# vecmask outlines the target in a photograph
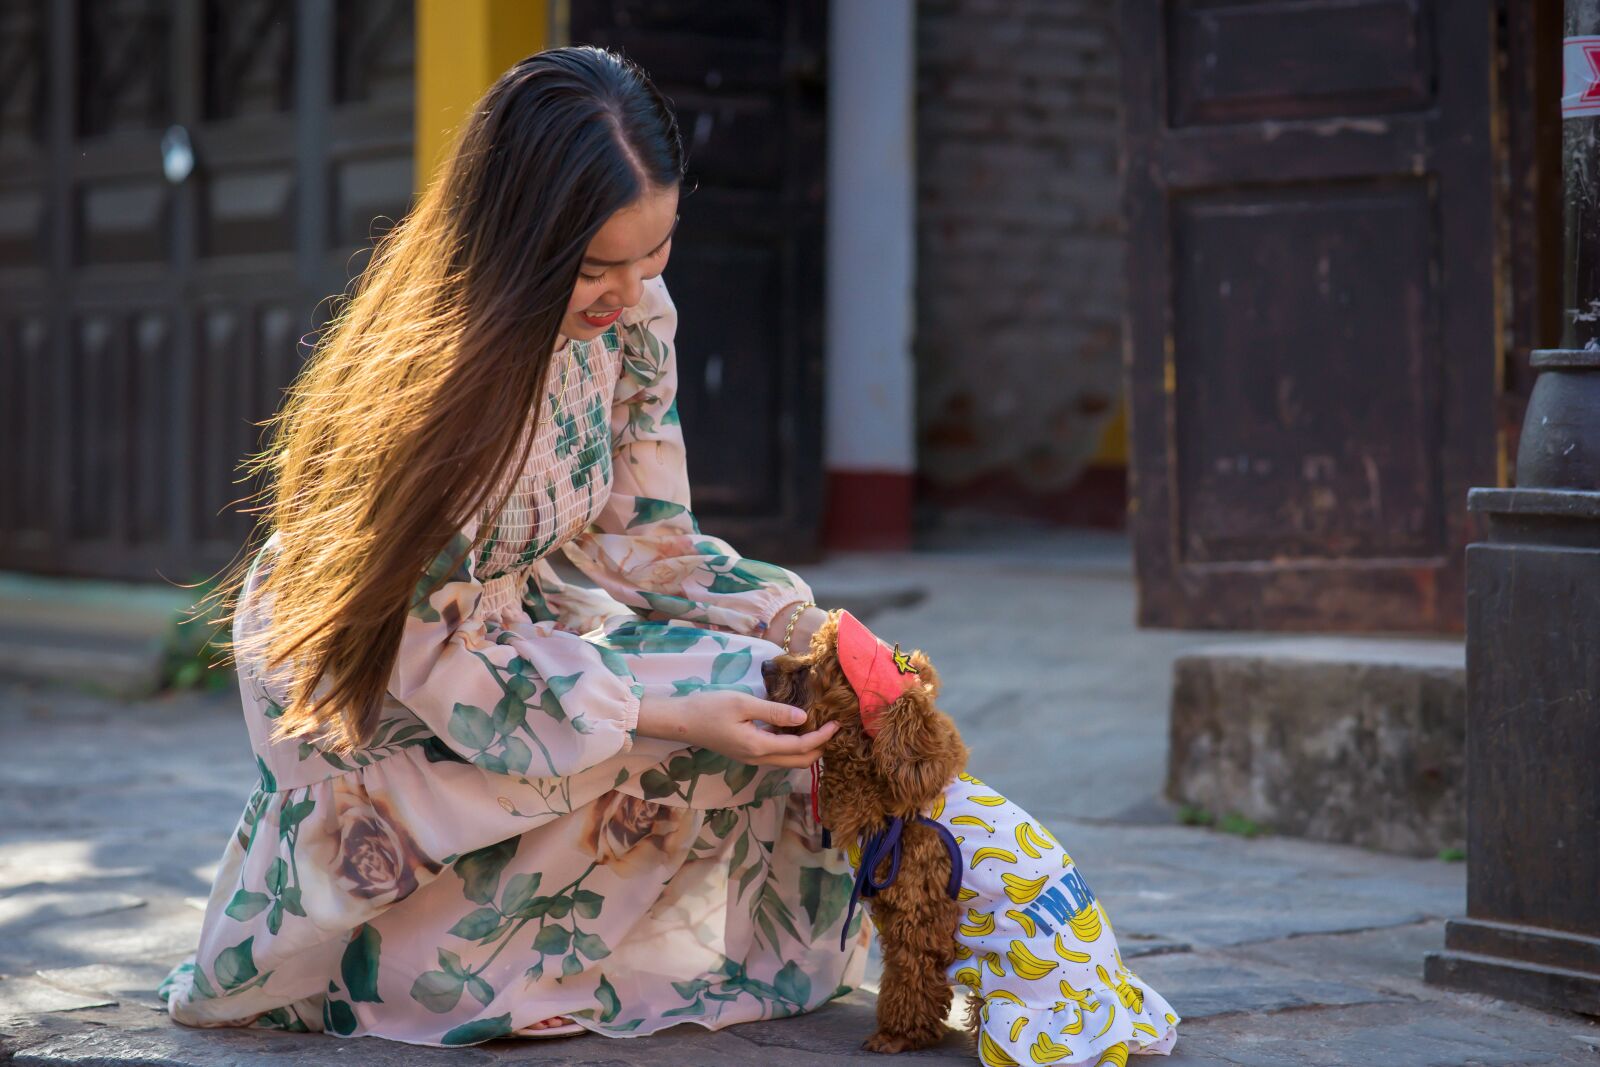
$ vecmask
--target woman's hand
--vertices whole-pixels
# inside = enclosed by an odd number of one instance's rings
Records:
[[[800,769],[814,764],[822,754],[822,745],[838,730],[835,721],[802,735],[771,732],[757,724],[765,722],[775,727],[793,727],[805,721],[805,713],[799,709],[734,690],[711,690],[678,696],[659,696],[648,694],[641,698],[636,730],[641,736],[656,737],[714,751],[744,763]]]

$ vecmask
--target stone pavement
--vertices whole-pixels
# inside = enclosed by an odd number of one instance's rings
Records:
[[[1427,1065],[1600,1064],[1600,1026],[1579,1016],[1547,1013],[1422,985],[1422,955],[1442,945],[1442,920],[1463,911],[1464,867],[1268,836],[1250,839],[1180,825],[1158,795],[1164,771],[1168,688],[1173,657],[1218,635],[1137,632],[1132,625],[1133,590],[1121,541],[1077,536],[890,557],[837,559],[806,571],[822,595],[924,588],[920,602],[877,611],[874,629],[932,653],[945,679],[945,701],[973,748],[972,769],[1049,823],[1080,864],[1114,921],[1126,960],[1184,1015],[1173,1065]],[[861,991],[807,1016],[710,1032],[691,1024],[643,1039],[566,1038],[437,1051],[378,1040],[183,1029],[163,1014],[152,990],[169,966],[192,948],[213,868],[254,776],[235,699],[187,695],[121,704],[67,690],[13,684],[0,687],[5,742],[0,789],[0,1064],[234,1065],[479,1063],[808,1065],[883,1062],[857,1047],[870,1028],[877,967]],[[943,1047],[909,1057],[929,1066],[977,1062],[968,1044],[954,1032]]]

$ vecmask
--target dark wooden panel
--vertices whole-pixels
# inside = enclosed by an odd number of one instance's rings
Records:
[[[1248,3],[1235,0],[1180,0],[1168,11],[1171,46],[1171,125],[1252,120],[1355,116],[1426,107],[1433,101],[1433,53],[1423,0],[1282,0]]]
[[[317,305],[346,286],[351,259],[372,228],[357,212],[403,215],[411,194],[412,4],[403,0],[131,0],[19,0],[0,9],[0,60],[18,75],[0,82],[0,367],[0,416],[14,419],[1,432],[0,568],[142,580],[189,580],[214,572],[233,558],[255,519],[237,508],[256,487],[238,482],[240,461],[261,446],[259,424],[276,409],[318,324]],[[162,172],[161,136],[174,123],[186,129],[196,150],[194,171],[174,185]],[[338,226],[329,206],[340,166],[350,187]],[[51,62],[25,63],[28,41]],[[43,120],[37,114],[39,77],[46,76]]]
[[[1432,318],[1439,277],[1429,184],[1411,181],[1233,191],[1176,198],[1173,208],[1175,342],[1178,350],[1176,446],[1179,466],[1180,548],[1184,562],[1440,556],[1446,551],[1437,463],[1438,337]]]
[[[1131,507],[1142,624],[1203,628],[1457,630],[1462,624],[1462,552],[1471,527],[1463,505],[1468,486],[1494,483],[1497,370],[1495,162],[1491,117],[1494,48],[1492,3],[1197,3],[1124,0],[1122,16],[1129,304],[1127,347],[1133,474]],[[1368,32],[1346,18],[1360,9],[1388,28],[1354,67],[1376,95],[1306,56],[1307,41],[1336,21],[1352,36]],[[1177,84],[1252,105],[1273,116],[1172,126]],[[1222,17],[1243,19],[1207,47],[1175,45],[1176,23]],[[1434,55],[1429,106],[1396,114],[1373,113],[1405,105],[1391,88],[1414,84],[1420,57]],[[1220,84],[1208,72],[1297,51],[1303,61]],[[1381,78],[1364,66],[1382,55],[1389,67]],[[1285,110],[1278,104],[1291,90],[1308,94]]]
[[[678,341],[682,415],[697,513],[707,531],[726,536],[744,553],[794,559],[815,553],[821,486],[822,237],[825,175],[825,112],[823,94],[826,4],[818,0],[780,0],[738,5],[665,3],[658,0],[572,0],[570,40],[616,48],[641,64],[675,105],[688,155],[690,177],[668,279],[680,311]]]

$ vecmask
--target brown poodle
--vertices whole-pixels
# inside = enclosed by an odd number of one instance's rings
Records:
[[[888,855],[873,865],[864,896],[881,941],[885,967],[877,1008],[878,1029],[862,1045],[869,1051],[892,1053],[928,1047],[943,1040],[952,992],[945,975],[956,954],[962,906],[951,893],[952,855],[938,828],[917,817],[965,767],[969,752],[951,718],[936,707],[938,675],[920,650],[901,658],[902,669],[916,679],[874,717],[872,737],[863,724],[857,695],[846,675],[838,653],[839,612],[834,612],[814,636],[806,656],[784,655],[764,666],[769,698],[806,710],[808,719],[794,730],[810,731],[831,720],[840,728],[825,744],[821,768],[820,810],[822,823],[840,843],[854,843],[880,833],[896,819],[902,852],[897,872],[886,868]],[[966,1025],[976,1031],[981,999],[968,997]],[[890,883],[876,892],[871,881]]]

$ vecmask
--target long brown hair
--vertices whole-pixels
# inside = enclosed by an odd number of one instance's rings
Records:
[[[584,47],[547,50],[519,61],[474,106],[441,170],[405,218],[384,235],[265,429],[271,445],[246,459],[240,468],[261,480],[262,513],[249,547],[215,591],[226,621],[237,617],[250,561],[270,535],[278,535],[277,553],[259,575],[254,596],[271,596],[268,624],[235,639],[233,658],[265,665],[288,696],[273,739],[313,735],[330,751],[345,752],[364,743],[376,726],[406,616],[431,565],[472,518],[497,515],[526,459],[546,375],[584,251],[606,219],[650,190],[681,181],[684,161],[677,125],[669,105],[641,70],[613,52]]]

